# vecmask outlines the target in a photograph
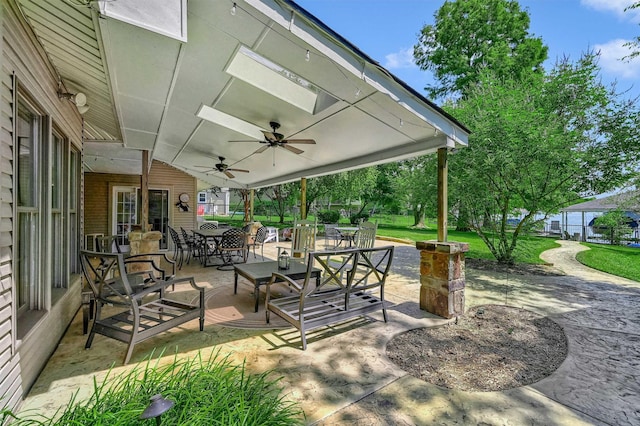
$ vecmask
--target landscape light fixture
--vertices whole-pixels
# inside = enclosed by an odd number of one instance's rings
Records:
[[[161,424],[161,415],[170,409],[174,406],[174,401],[163,398],[161,394],[156,394],[150,398],[151,402],[140,416],[139,419],[148,419],[155,418],[157,426]]]

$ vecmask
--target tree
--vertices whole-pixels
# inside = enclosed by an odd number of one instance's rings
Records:
[[[468,96],[449,108],[452,114],[471,129],[469,146],[450,159],[450,192],[455,193],[470,216],[472,226],[499,261],[512,264],[518,239],[522,232],[535,225],[534,215],[539,212],[548,215],[579,198],[579,194],[598,193],[613,189],[633,176],[637,163],[637,142],[640,136],[639,110],[635,102],[623,100],[600,82],[596,55],[588,53],[575,63],[562,59],[547,76],[531,73],[529,78],[503,79],[489,72],[482,73],[479,83],[468,89]],[[507,227],[507,220],[513,213],[526,211],[524,218],[512,232]]]
[[[595,218],[593,228],[596,233],[600,234],[613,245],[619,245],[625,235],[631,232],[631,228],[629,225],[631,220],[622,210],[614,210],[605,213],[599,217]]]
[[[528,32],[530,20],[527,12],[521,10],[517,0],[456,0],[445,2],[435,14],[435,23],[422,28],[418,43],[414,47],[414,58],[421,69],[432,71],[436,80],[440,84],[425,87],[430,96],[435,98],[458,94],[464,97],[473,84],[477,82],[482,71],[489,68],[499,77],[519,78],[532,72],[542,73],[542,64],[547,58],[547,49],[540,38],[531,37]]]
[[[630,54],[623,58],[628,61],[635,58],[640,55],[640,35],[629,42],[624,44],[624,46],[628,47],[632,50]],[[640,8],[640,1],[638,1],[625,8],[625,11],[636,9]]]
[[[333,199],[338,199],[347,201],[350,205],[352,200],[362,201],[361,206],[358,213],[362,212],[370,200],[367,194],[374,192],[376,187],[378,171],[377,167],[368,167],[366,168],[352,170],[335,175],[336,177],[335,184],[330,194]]]
[[[311,205],[316,201],[328,197],[336,183],[337,179],[337,175],[326,175],[307,180],[306,195],[306,211],[310,212]]]
[[[284,223],[284,217],[286,212],[286,208],[292,203],[293,198],[298,191],[298,187],[297,183],[286,183],[284,184],[276,185],[270,188],[265,194],[273,203],[275,209],[279,217],[279,223]]]
[[[437,159],[432,155],[428,156],[422,156],[401,162],[394,180],[394,191],[397,196],[403,195],[406,203],[412,211],[414,219],[414,226],[424,226],[424,221],[426,214],[430,214],[434,215],[436,211],[437,177]]]

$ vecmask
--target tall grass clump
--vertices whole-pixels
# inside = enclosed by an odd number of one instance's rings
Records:
[[[285,400],[279,380],[270,378],[269,372],[258,374],[247,374],[244,366],[235,366],[216,352],[207,359],[203,359],[200,354],[192,359],[175,359],[167,365],[152,364],[150,360],[127,372],[106,378],[101,384],[94,380],[94,393],[87,401],[77,402],[74,396],[66,407],[50,418],[34,415],[27,417],[15,416],[12,425],[78,425],[115,426],[155,424],[155,419],[139,420],[140,415],[149,404],[152,395],[161,394],[164,398],[174,401],[175,405],[161,416],[161,425],[303,425],[303,412],[293,403]]]

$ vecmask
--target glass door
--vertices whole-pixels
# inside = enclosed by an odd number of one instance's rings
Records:
[[[169,211],[169,190],[151,189],[148,191],[149,197],[149,223],[153,226],[152,230],[162,232],[162,238],[159,243],[159,247],[162,251],[168,248],[168,233]]]
[[[118,237],[118,243],[124,252],[129,251],[129,245],[128,234],[133,230],[133,225],[137,225],[138,201],[138,189],[134,187],[113,187],[113,225],[112,234]]]

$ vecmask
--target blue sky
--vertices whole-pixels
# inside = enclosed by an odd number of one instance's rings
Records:
[[[601,53],[600,63],[603,82],[610,83],[616,80],[618,91],[629,89],[628,96],[640,96],[640,58],[630,63],[620,61],[629,52],[624,43],[640,35],[640,9],[624,12],[625,7],[631,4],[633,0],[519,0],[521,7],[529,12],[531,22],[530,33],[541,38],[549,48],[549,59],[545,65],[547,69],[551,68],[557,59],[566,56],[576,61],[582,53],[590,48]],[[423,88],[432,80],[428,72],[419,70],[412,61],[412,46],[416,43],[420,29],[425,25],[434,23],[434,14],[444,1],[430,0],[294,0],[301,6],[419,92],[424,94]]]

